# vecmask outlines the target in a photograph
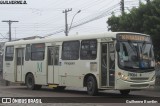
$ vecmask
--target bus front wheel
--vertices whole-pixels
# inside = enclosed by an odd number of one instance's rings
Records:
[[[89,76],[87,79],[87,92],[88,94],[93,96],[97,94],[98,93],[97,82],[96,80],[93,76]]]
[[[26,85],[28,89],[35,90],[41,89],[42,86],[40,85],[36,85],[35,82],[33,74],[31,74],[29,73],[26,77]]]
[[[131,90],[120,90],[120,93],[123,95],[129,95],[130,91]]]

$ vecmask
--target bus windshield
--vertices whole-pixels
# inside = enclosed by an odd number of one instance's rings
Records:
[[[141,41],[137,41],[139,42],[135,41],[128,40],[126,41],[121,41],[119,42],[120,48],[119,52],[118,53],[118,63],[120,68],[127,69],[132,69],[130,70],[139,69],[141,70],[146,69],[144,70],[148,69],[152,69],[153,70],[155,66],[155,62],[154,58],[153,47],[151,42]]]

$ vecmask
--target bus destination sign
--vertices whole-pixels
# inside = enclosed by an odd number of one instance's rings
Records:
[[[138,41],[145,41],[150,42],[150,37],[141,35],[136,35],[126,34],[122,34],[124,35],[120,35],[116,36],[118,37],[118,40],[125,40]]]

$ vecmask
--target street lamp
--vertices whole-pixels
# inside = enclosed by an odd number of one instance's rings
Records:
[[[77,11],[77,12],[73,17],[69,28],[68,31],[69,32],[72,26],[73,21],[76,15],[82,11],[81,10]]]

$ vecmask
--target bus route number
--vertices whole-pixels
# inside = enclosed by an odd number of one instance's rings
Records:
[[[135,77],[137,77],[137,74],[135,73],[128,73],[128,76]]]

